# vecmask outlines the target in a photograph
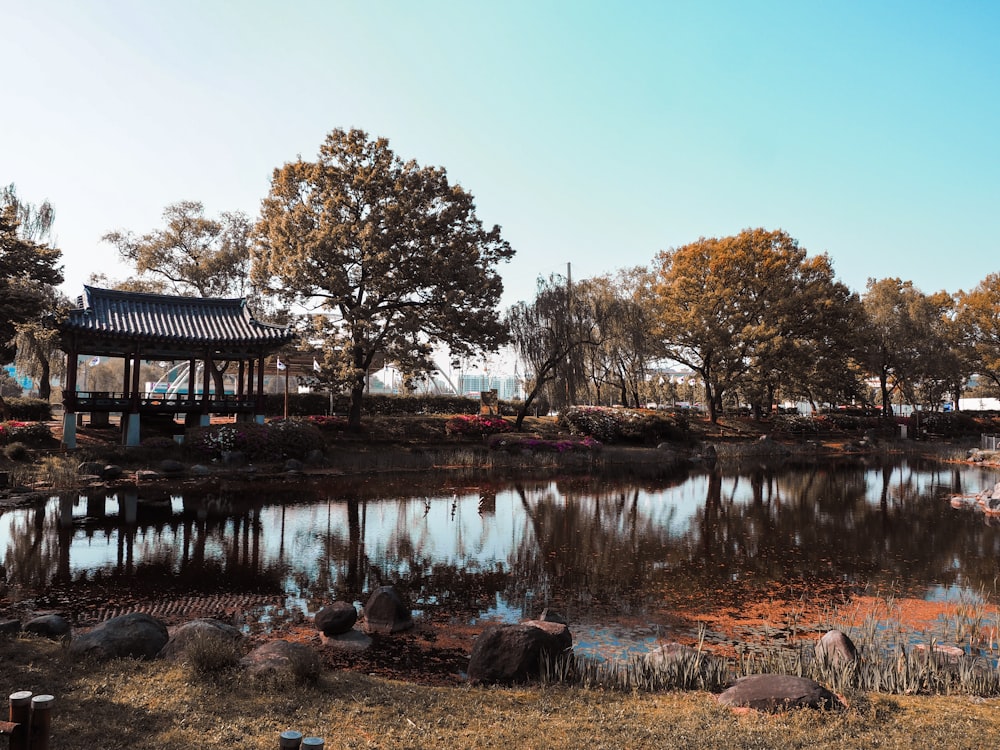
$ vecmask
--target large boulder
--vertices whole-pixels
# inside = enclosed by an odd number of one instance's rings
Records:
[[[316,614],[314,619],[316,628],[326,636],[331,637],[350,632],[357,621],[358,617],[357,610],[352,603],[341,601],[336,601],[329,606],[321,608]]]
[[[63,616],[56,614],[48,614],[35,617],[27,621],[23,626],[23,631],[54,640],[61,640],[70,637],[72,629],[70,624]]]
[[[167,642],[159,653],[159,657],[175,660],[180,660],[184,658],[189,648],[209,644],[221,648],[232,647],[241,648],[247,637],[236,627],[218,620],[210,618],[200,618],[183,624],[173,629]]]
[[[473,645],[467,677],[472,684],[511,684],[522,683],[540,676],[543,663],[553,663],[572,656],[572,636],[566,624],[549,621],[533,620],[517,624],[492,625],[485,628],[476,639]]]
[[[815,653],[816,659],[825,665],[839,667],[855,662],[858,658],[857,648],[851,639],[840,630],[831,630],[824,634],[818,641],[815,647]]]
[[[700,654],[703,659],[707,659],[708,655],[692,647],[675,642],[667,642],[647,653],[643,659],[645,665],[651,669],[664,670],[675,669],[698,659]]]
[[[838,697],[816,682],[807,678],[784,675],[762,674],[740,678],[730,687],[718,696],[718,701],[723,705],[738,708],[746,708],[771,712],[800,708],[834,709],[844,707]]]
[[[267,643],[253,650],[240,663],[251,677],[263,679],[287,679],[297,681],[306,681],[318,677],[321,668],[318,655],[308,645],[279,640]]]
[[[70,653],[75,656],[106,660],[121,657],[127,657],[151,659],[157,656],[169,640],[169,634],[166,626],[161,620],[144,613],[131,613],[108,620],[73,640],[70,646]]]
[[[403,594],[392,586],[381,586],[371,594],[364,608],[364,628],[366,632],[373,633],[390,634],[411,628],[414,624],[409,603]]]

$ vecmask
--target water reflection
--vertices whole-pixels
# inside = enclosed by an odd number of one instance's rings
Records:
[[[993,485],[997,472],[980,468],[906,461],[882,466],[842,463],[699,474],[671,483],[597,484],[593,479],[449,486],[447,476],[382,480],[336,480],[295,488],[244,487],[173,495],[126,491],[54,498],[39,507],[9,511],[0,517],[0,540],[8,583],[31,595],[155,597],[194,592],[277,593],[311,612],[335,598],[361,602],[372,588],[389,582],[405,586],[420,609],[466,620],[499,614],[514,619],[552,605],[576,620],[627,617],[655,624],[675,601],[733,605],[776,584],[818,582],[852,592],[869,585],[929,598],[948,593],[993,591],[1000,557],[1000,530],[972,512],[951,509],[948,496]]]

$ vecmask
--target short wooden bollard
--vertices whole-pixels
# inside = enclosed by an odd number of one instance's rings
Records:
[[[50,737],[52,709],[55,699],[52,695],[36,695],[31,700],[31,711],[29,745],[30,750],[49,750],[49,741]]]
[[[302,733],[292,730],[286,730],[280,734],[280,750],[289,750],[323,750],[325,746],[325,742],[322,738],[316,737],[303,737]]]
[[[9,695],[9,714],[10,722],[16,725],[11,728],[9,743],[9,750],[28,750],[32,693],[28,691],[19,691]]]

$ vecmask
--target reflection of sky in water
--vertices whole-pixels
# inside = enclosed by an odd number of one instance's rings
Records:
[[[770,522],[807,504],[814,509],[804,516],[812,525],[782,533],[796,556],[808,545],[832,541],[816,537],[816,528],[844,524],[837,533],[856,536],[860,522],[879,526],[881,504],[899,514],[887,528],[906,529],[907,514],[929,502],[953,528],[948,535],[978,534],[984,549],[1000,549],[1000,530],[983,527],[982,516],[945,507],[954,482],[960,492],[975,492],[996,482],[996,472],[977,467],[918,469],[904,465],[885,475],[879,468],[843,473],[824,492],[846,487],[858,500],[818,495],[813,488],[817,479],[806,470],[768,475],[756,485],[747,476],[725,475],[718,481],[720,541],[716,556],[738,549],[752,563],[757,553],[758,534],[775,534]],[[466,572],[511,572],[518,565],[542,565],[524,556],[540,549],[563,549],[577,537],[535,539],[536,528],[528,518],[520,492],[507,484],[486,501],[475,491],[442,491],[424,496],[362,501],[357,507],[365,557],[391,578],[443,566]],[[555,482],[532,485],[526,491],[530,508],[546,508],[548,524],[566,518],[599,519],[605,547],[595,546],[593,554],[628,555],[639,549],[647,556],[646,580],[672,575],[672,569],[696,563],[712,480],[700,473],[672,486],[588,490],[585,483],[573,483],[570,490]],[[257,555],[262,568],[280,568],[291,606],[304,606],[313,581],[333,581],[344,566],[340,556],[349,544],[349,510],[346,500],[318,500],[285,505],[264,505],[252,515],[261,528]],[[84,496],[68,505],[73,525],[68,570],[73,577],[101,569],[113,572],[120,564],[120,530],[111,520],[126,515],[124,496],[110,495],[104,502],[105,525],[82,523],[92,510]],[[182,497],[173,495],[135,529],[131,553],[134,567],[150,561],[179,566],[185,534],[199,535],[197,522],[186,532]],[[540,577],[511,600],[493,592],[476,619],[512,622],[538,613],[548,602],[551,571],[542,570]],[[923,587],[929,601],[959,600],[970,595],[962,563],[971,554],[963,550],[937,563],[929,578],[906,581],[910,588]],[[614,644],[651,643],[661,636],[640,624],[624,630],[612,623],[573,630],[580,650],[615,648]],[[34,533],[34,509],[20,508],[0,514],[0,545],[9,570],[16,566],[14,535]],[[204,560],[219,561],[232,554],[236,527],[242,537],[247,519],[214,519],[204,542]],[[36,548],[52,558],[61,552],[55,531],[62,507],[55,497],[45,507],[48,534]],[[741,580],[747,571],[724,556],[726,581]],[[862,571],[881,561],[877,549],[855,566]],[[759,513],[739,513],[756,502],[765,509]],[[637,533],[645,546],[627,546]],[[567,508],[579,513],[559,516]],[[939,531],[925,520],[931,534]],[[901,566],[904,573],[919,566]],[[569,614],[578,619],[581,607]],[[868,531],[879,545],[877,532]]]

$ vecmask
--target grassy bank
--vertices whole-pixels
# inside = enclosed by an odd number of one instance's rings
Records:
[[[230,672],[203,676],[171,663],[122,660],[100,665],[72,663],[60,645],[30,638],[0,641],[0,673],[6,688],[56,695],[52,747],[67,750],[135,748],[166,750],[233,747],[274,750],[280,731],[290,729],[325,738],[327,748],[419,748],[426,750],[465,748],[775,748],[904,748],[923,747],[982,748],[1000,741],[1000,700],[964,697],[858,696],[841,712],[795,711],[778,715],[738,714],[718,705],[711,694],[700,692],[636,693],[548,686],[521,689],[435,688],[373,678],[349,672],[324,673],[314,684],[256,683]]]

